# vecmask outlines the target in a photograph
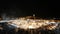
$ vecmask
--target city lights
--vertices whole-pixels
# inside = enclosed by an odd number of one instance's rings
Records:
[[[59,29],[60,27],[59,23],[60,25],[60,20],[48,19],[39,19],[41,18],[37,19],[35,16],[31,17],[33,16],[29,16],[27,17],[21,17],[11,20],[13,19],[9,20],[0,20],[0,23],[5,23],[6,21],[7,25],[7,27],[8,25],[10,29],[11,28],[15,29],[16,33],[17,32],[20,30],[28,31],[30,34],[33,34],[38,32],[38,34],[42,33],[37,31],[39,31],[43,29],[44,30],[48,29],[46,30],[52,30]],[[2,28],[0,27],[0,29],[4,29]]]
[[[44,19],[40,20],[40,19],[28,19],[24,17],[24,18],[19,18],[20,19],[10,20],[10,21],[8,21],[8,24],[14,26],[17,28],[25,29],[26,31],[27,29],[37,29],[41,27],[47,26],[47,28],[45,28],[51,30],[55,29],[58,26],[58,23],[55,22],[55,20],[44,20]],[[52,23],[53,25],[51,25]],[[49,26],[50,24],[51,26]],[[57,22],[58,22],[58,21]],[[54,26],[53,25],[54,25]]]

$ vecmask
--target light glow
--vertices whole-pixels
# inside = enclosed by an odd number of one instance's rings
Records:
[[[44,20],[44,19],[29,19],[29,18],[25,18],[25,17],[24,18],[18,18],[13,20],[9,20],[9,21],[7,21],[9,25],[15,26],[17,28],[25,29],[26,30],[26,29],[37,29],[41,27],[47,26],[47,29],[50,29],[51,30],[55,29],[59,25],[55,22],[55,20]],[[0,22],[2,22],[1,20]],[[52,26],[51,24],[53,24]],[[51,26],[49,26],[50,24]],[[55,25],[53,26],[53,25]],[[4,21],[3,21],[4,22]]]

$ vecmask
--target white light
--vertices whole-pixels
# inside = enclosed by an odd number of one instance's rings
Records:
[[[29,26],[29,29],[33,29],[34,27],[33,26]]]

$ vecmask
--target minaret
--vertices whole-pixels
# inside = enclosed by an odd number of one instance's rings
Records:
[[[33,18],[35,19],[36,13],[36,8],[33,8],[33,12],[32,10],[33,14]]]
[[[35,14],[33,14],[33,18],[35,19]]]

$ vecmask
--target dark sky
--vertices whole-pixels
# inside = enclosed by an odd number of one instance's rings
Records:
[[[55,6],[51,4],[52,5],[48,4],[48,1],[43,1],[31,0],[28,1],[24,0],[25,1],[21,0],[23,1],[18,1],[12,2],[14,1],[10,2],[4,2],[0,3],[0,8],[1,6],[0,11],[1,11],[0,14],[6,13],[8,15],[21,16],[27,16],[31,15],[36,14],[36,16],[43,17],[59,17],[59,13],[58,15],[59,11],[58,13],[57,11],[57,7],[53,7]],[[54,12],[55,10],[56,12]]]

